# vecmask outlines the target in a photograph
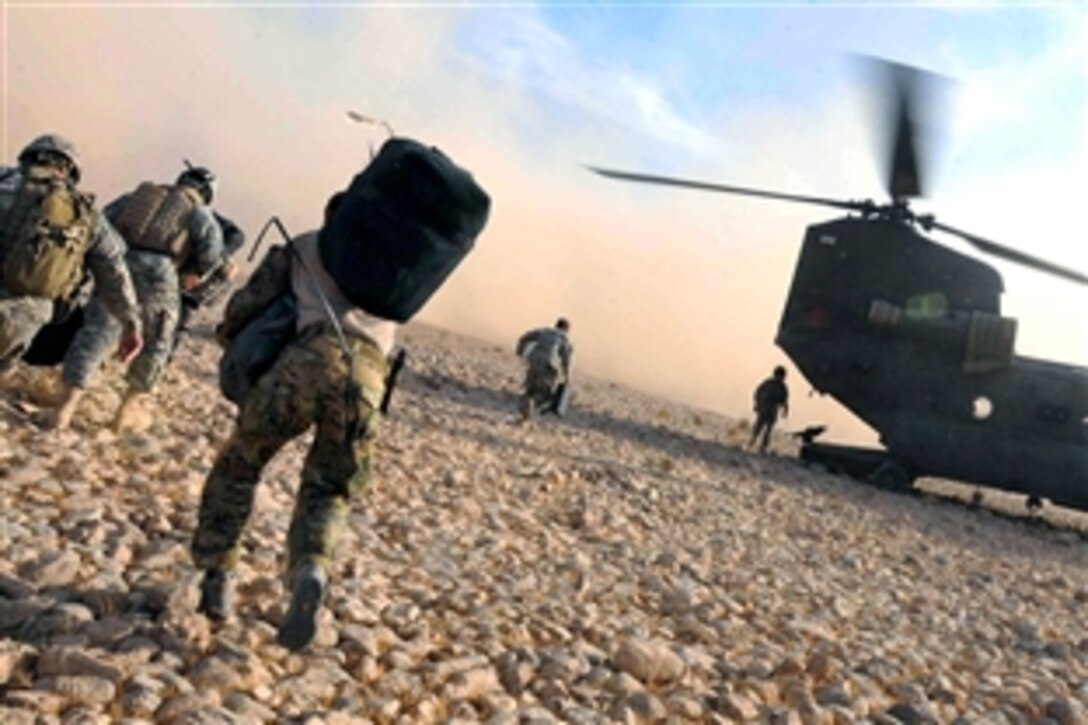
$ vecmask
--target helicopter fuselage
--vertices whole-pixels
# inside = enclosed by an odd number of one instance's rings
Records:
[[[776,340],[818,392],[829,394],[876,430],[890,457],[912,477],[935,476],[1004,489],[1088,510],[1088,368],[1018,356],[1014,353],[1016,321],[1000,315],[1001,278],[991,266],[929,240],[906,221],[849,217],[808,227]]]

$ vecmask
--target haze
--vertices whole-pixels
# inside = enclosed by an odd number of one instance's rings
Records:
[[[263,7],[238,3],[157,4],[7,2],[3,4],[3,161],[11,164],[21,145],[42,131],[58,131],[75,139],[85,157],[85,185],[106,201],[144,179],[171,180],[185,158],[212,167],[222,178],[216,207],[243,225],[251,237],[275,213],[295,232],[316,226],[325,198],[348,181],[385,137],[381,129],[348,121],[349,108],[387,121],[399,132],[437,145],[471,170],[493,197],[493,217],[476,250],[420,315],[420,319],[510,347],[522,330],[566,316],[573,320],[577,370],[738,416],[749,415],[751,390],[784,356],[772,342],[804,225],[834,216],[825,209],[619,183],[589,174],[583,163],[839,198],[883,198],[871,95],[846,53],[864,53],[918,65],[953,78],[926,205],[945,222],[1070,267],[1088,269],[1080,207],[1088,180],[1085,138],[1086,11],[1080,6],[970,8],[856,7],[811,8],[504,6]],[[1019,353],[1083,364],[1088,360],[1083,288],[995,262],[1006,281],[1005,312],[1020,319]],[[873,434],[830,400],[806,396],[807,386],[791,365],[792,426],[829,422],[835,438],[870,441]]]

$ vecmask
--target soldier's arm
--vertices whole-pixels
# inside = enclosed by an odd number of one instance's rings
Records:
[[[102,215],[98,213],[94,233],[85,258],[88,267],[94,279],[96,293],[110,312],[127,328],[138,331],[140,326],[140,316],[134,287],[124,257],[126,248],[123,240],[113,227]]]
[[[516,355],[522,356],[527,348],[531,345],[537,342],[539,330],[534,330],[524,334],[519,340],[516,346],[515,351]]]
[[[211,211],[206,207],[200,206],[189,216],[188,225],[188,232],[193,244],[193,262],[197,274],[202,278],[217,267],[222,262],[224,255],[223,233]]]
[[[230,257],[237,253],[245,245],[245,234],[233,221],[223,216],[217,212],[213,212],[214,218],[218,224],[221,230],[223,242],[224,257]]]
[[[270,249],[242,288],[233,294],[227,304],[223,320],[216,330],[217,338],[222,342],[229,341],[251,320],[279,296],[290,290],[290,278],[291,260],[289,251],[283,246],[275,246]]]

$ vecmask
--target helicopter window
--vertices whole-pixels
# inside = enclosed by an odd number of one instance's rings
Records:
[[[972,404],[972,415],[977,420],[985,420],[989,418],[993,411],[993,404],[987,397],[983,396],[976,397]]]
[[[942,292],[929,292],[912,296],[907,299],[905,306],[905,312],[908,318],[916,319],[941,317],[947,314],[948,308],[947,299]]]

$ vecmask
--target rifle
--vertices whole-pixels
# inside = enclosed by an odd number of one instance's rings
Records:
[[[389,408],[393,391],[394,391],[398,377],[406,362],[407,356],[407,349],[401,348],[394,357],[388,374],[385,383],[385,388],[382,400],[379,409],[383,415],[387,415]]]

